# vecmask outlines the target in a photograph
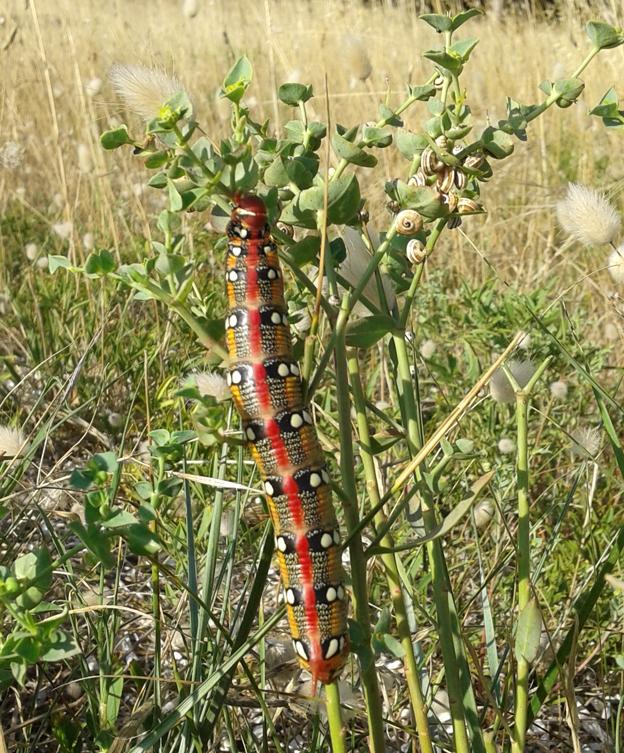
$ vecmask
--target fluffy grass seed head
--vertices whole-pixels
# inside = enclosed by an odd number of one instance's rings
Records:
[[[477,529],[481,530],[487,526],[494,516],[495,512],[495,506],[493,501],[487,497],[478,501],[474,509],[475,523]]]
[[[161,71],[138,65],[113,64],[109,72],[109,78],[115,91],[128,108],[147,121],[158,117],[163,105],[176,94],[184,90],[183,86],[176,78],[172,77]]]
[[[85,83],[84,89],[88,97],[92,98],[96,96],[100,93],[103,84],[102,79],[98,77],[94,77]]]
[[[198,390],[202,397],[212,397],[220,403],[230,396],[230,390],[225,378],[219,373],[212,371],[197,372],[194,376],[194,380]]]
[[[371,76],[373,68],[366,46],[362,38],[349,33],[344,36],[343,43],[344,56],[346,67],[352,78],[352,84],[358,81],[364,82]]]
[[[516,447],[514,440],[510,438],[504,437],[499,440],[498,445],[498,449],[501,454],[514,454]]]
[[[184,0],[182,7],[182,12],[185,17],[190,18],[194,18],[197,14],[199,10],[199,5],[198,0]]]
[[[514,390],[502,367],[495,371],[490,381],[490,393],[493,399],[500,403],[509,403],[514,402],[515,398]],[[535,372],[535,367],[532,361],[528,359],[523,361],[517,360],[512,360],[508,362],[508,367],[512,375],[520,387],[525,387]]]
[[[83,175],[89,175],[93,170],[93,164],[91,156],[91,150],[86,144],[80,143],[77,147],[77,155],[79,172]]]
[[[66,240],[70,238],[72,234],[73,230],[73,223],[70,221],[66,222],[56,223],[51,226],[53,230],[61,239]]]
[[[567,399],[568,391],[568,387],[567,383],[561,380],[558,380],[551,383],[549,387],[551,395],[554,399],[563,400]]]
[[[0,166],[8,170],[13,170],[18,168],[21,164],[23,162],[25,151],[24,147],[15,141],[7,141],[0,149]]]
[[[25,255],[29,261],[36,261],[38,254],[38,247],[36,243],[32,242],[25,245]]]
[[[601,433],[599,427],[581,426],[571,433],[572,444],[571,449],[572,455],[580,459],[594,459],[600,450],[602,441]]]
[[[4,459],[10,459],[19,456],[26,443],[24,436],[21,430],[5,426],[0,426],[0,461]]]
[[[578,184],[569,183],[566,197],[557,204],[557,216],[562,229],[585,246],[602,245],[612,243],[617,237],[620,230],[621,220],[619,215],[611,204],[602,193],[590,187]]]
[[[624,244],[622,244],[611,252],[608,258],[608,270],[611,277],[616,284],[624,284]]]
[[[419,351],[424,360],[430,360],[435,353],[437,348],[436,344],[433,340],[427,339],[421,345]]]

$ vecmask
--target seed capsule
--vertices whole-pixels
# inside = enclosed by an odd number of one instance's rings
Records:
[[[396,224],[397,232],[401,235],[413,235],[420,231],[423,225],[422,217],[414,210],[403,210],[396,216]]]
[[[422,264],[426,258],[426,254],[425,245],[419,240],[414,238],[409,241],[406,248],[406,256],[411,263],[415,265]]]
[[[389,200],[385,205],[387,210],[392,214],[397,214],[400,210],[400,205],[397,201],[393,200]]]
[[[484,211],[483,206],[481,205],[473,199],[464,197],[459,199],[458,204],[457,210],[460,215],[467,215],[480,213]]]
[[[421,169],[425,176],[432,175],[445,167],[444,163],[441,161],[431,147],[426,147],[423,151],[421,157]]]

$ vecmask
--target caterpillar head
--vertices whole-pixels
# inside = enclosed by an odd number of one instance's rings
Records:
[[[259,231],[264,228],[267,221],[267,213],[265,205],[263,201],[260,197],[253,195],[237,195],[235,198],[235,205],[232,214],[232,220],[241,222],[245,226],[254,231]]]

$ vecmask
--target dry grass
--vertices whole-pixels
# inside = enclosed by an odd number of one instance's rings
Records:
[[[142,167],[128,168],[128,159],[101,154],[97,134],[122,116],[105,76],[113,61],[149,63],[179,74],[194,98],[203,128],[215,138],[226,132],[227,111],[215,95],[225,71],[238,53],[246,53],[255,65],[254,111],[260,118],[278,113],[283,124],[289,112],[273,100],[274,84],[297,78],[313,83],[318,94],[323,91],[323,76],[327,71],[333,121],[350,124],[375,117],[379,100],[386,96],[397,102],[406,81],[423,82],[426,70],[419,52],[436,44],[435,34],[406,5],[369,7],[335,2],[288,3],[213,0],[199,4],[196,17],[185,17],[181,4],[168,0],[100,3],[85,0],[78,5],[67,0],[36,0],[31,9],[16,1],[1,28],[7,42],[14,27],[14,39],[1,54],[0,143],[11,139],[26,147],[25,159],[20,169],[0,172],[0,211],[17,198],[50,222],[75,221],[75,242],[89,229],[101,243],[123,244],[131,231],[149,232],[147,226],[154,203],[141,192]],[[610,158],[619,145],[619,134],[606,133],[600,121],[586,114],[609,86],[618,84],[624,58],[623,48],[604,53],[588,72],[586,93],[574,108],[549,113],[534,125],[527,144],[520,144],[485,194],[489,217],[464,224],[467,235],[456,234],[455,248],[444,250],[460,277],[479,282],[493,274],[474,251],[486,257],[503,280],[530,289],[557,275],[571,285],[589,271],[593,276],[580,284],[606,316],[612,307],[608,297],[612,289],[601,255],[561,249],[561,237],[555,232],[552,205],[570,179],[605,188],[612,195],[619,193],[619,162]],[[601,10],[578,12],[569,2],[560,21],[538,21],[526,15],[505,19],[499,12],[473,23],[471,31],[482,39],[464,79],[477,123],[494,122],[504,114],[505,95],[526,103],[541,96],[536,87],[542,79],[568,76],[582,55],[586,42],[582,28],[585,17],[600,17],[618,23],[617,3],[607,3]],[[404,173],[406,165],[385,161],[369,176],[372,219],[384,223],[382,180]],[[86,176],[79,171],[77,144],[85,144],[91,152],[94,171]],[[100,95],[88,97],[84,85],[95,77],[105,81]],[[366,82],[358,79],[367,54],[373,71]],[[425,117],[424,107],[408,114],[408,127]],[[35,15],[42,35],[39,44]]]

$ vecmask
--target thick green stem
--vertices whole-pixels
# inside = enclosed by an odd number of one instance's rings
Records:
[[[361,644],[357,647],[368,718],[370,750],[374,753],[382,753],[385,749],[382,705],[371,642],[371,620],[369,611],[366,575],[366,559],[360,534],[351,537],[349,545],[354,611],[355,619],[362,633]],[[337,387],[337,395],[339,422],[341,431],[340,454],[340,461],[342,484],[345,494],[343,507],[346,523],[349,533],[358,528],[359,518],[357,500],[357,488],[354,471],[355,467],[351,425],[351,405],[345,343],[345,325],[338,329],[334,353]],[[349,295],[345,295],[340,313],[348,312]],[[342,320],[346,325],[346,314]]]
[[[345,741],[341,710],[338,682],[336,681],[325,686],[326,709],[330,736],[332,753],[346,753]]]
[[[517,493],[518,515],[518,536],[517,540],[518,558],[517,566],[518,578],[518,612],[521,613],[529,601],[531,594],[530,571],[530,528],[528,474],[528,440],[527,436],[528,418],[528,395],[524,390],[516,391],[517,453]],[[525,745],[526,737],[528,702],[528,692],[530,663],[520,655],[517,660],[517,675],[515,705],[515,723],[512,749],[513,753],[523,753]]]
[[[381,556],[392,601],[400,641],[405,653],[404,662],[405,672],[412,709],[417,730],[422,753],[433,753],[426,712],[420,684],[419,673],[410,632],[409,623],[396,556],[393,552]],[[369,501],[373,507],[379,504],[381,500],[371,446],[369,426],[366,414],[366,402],[362,387],[356,349],[350,349],[348,353],[348,365],[354,404],[356,410],[359,444]],[[386,524],[386,516],[381,508],[374,518],[375,526],[379,528]],[[390,534],[386,534],[380,541],[381,545],[390,548],[395,545]]]
[[[467,733],[467,725],[470,732],[470,741],[475,753],[485,753],[483,734],[479,724],[475,698],[470,679],[470,672],[463,644],[460,626],[441,541],[437,539],[427,544],[430,564],[441,649],[445,668],[455,740],[456,753],[468,753],[471,749]],[[416,401],[407,348],[404,337],[395,334],[392,341],[397,359],[398,382],[397,386],[405,425],[407,429],[408,446],[412,455],[416,455],[422,446],[424,440]],[[422,471],[419,467],[415,474],[420,497],[423,520],[426,532],[434,530],[438,524],[430,491],[423,478]]]

